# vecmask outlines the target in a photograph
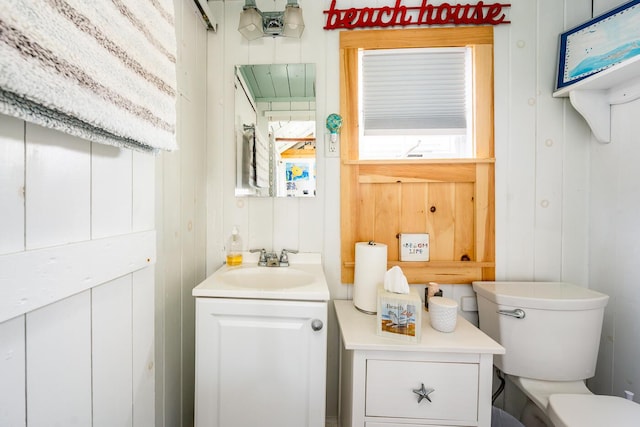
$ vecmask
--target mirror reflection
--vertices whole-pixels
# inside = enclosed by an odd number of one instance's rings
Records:
[[[238,65],[235,69],[235,122],[236,160],[236,196],[289,197],[314,197],[316,192],[315,64],[261,64],[257,65]]]

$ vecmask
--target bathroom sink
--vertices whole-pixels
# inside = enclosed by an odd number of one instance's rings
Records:
[[[313,301],[328,301],[330,296],[321,261],[320,254],[289,254],[290,267],[267,267],[257,266],[258,258],[256,254],[244,253],[243,258],[243,264],[239,266],[232,266],[224,265],[193,289],[192,295],[196,297],[266,299]]]
[[[221,273],[219,279],[222,281],[235,286],[254,289],[286,289],[308,285],[312,283],[315,279],[314,275],[306,271],[301,270],[294,267],[257,267],[237,268],[229,269]]]

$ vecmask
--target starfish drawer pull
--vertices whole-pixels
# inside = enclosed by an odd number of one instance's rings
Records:
[[[421,383],[421,388],[419,389],[413,390],[414,393],[418,395],[418,403],[419,403],[424,399],[426,399],[430,402],[432,402],[430,396],[429,398],[429,394],[430,394],[436,390],[432,388],[425,388],[425,387],[423,383]]]

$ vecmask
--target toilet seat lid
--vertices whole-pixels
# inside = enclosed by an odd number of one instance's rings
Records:
[[[549,397],[547,413],[555,427],[600,427],[605,426],[628,427],[635,427],[640,426],[640,405],[629,400],[619,397],[600,395],[570,394],[554,394]]]

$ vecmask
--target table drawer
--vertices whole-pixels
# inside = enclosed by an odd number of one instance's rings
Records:
[[[450,363],[409,361],[371,360],[367,361],[365,409],[366,416],[393,417],[439,420],[466,421],[477,421],[478,389],[478,365],[469,363]],[[431,402],[425,399],[418,403],[419,396],[412,390],[420,389],[423,383],[426,389],[434,389],[429,395]]]

